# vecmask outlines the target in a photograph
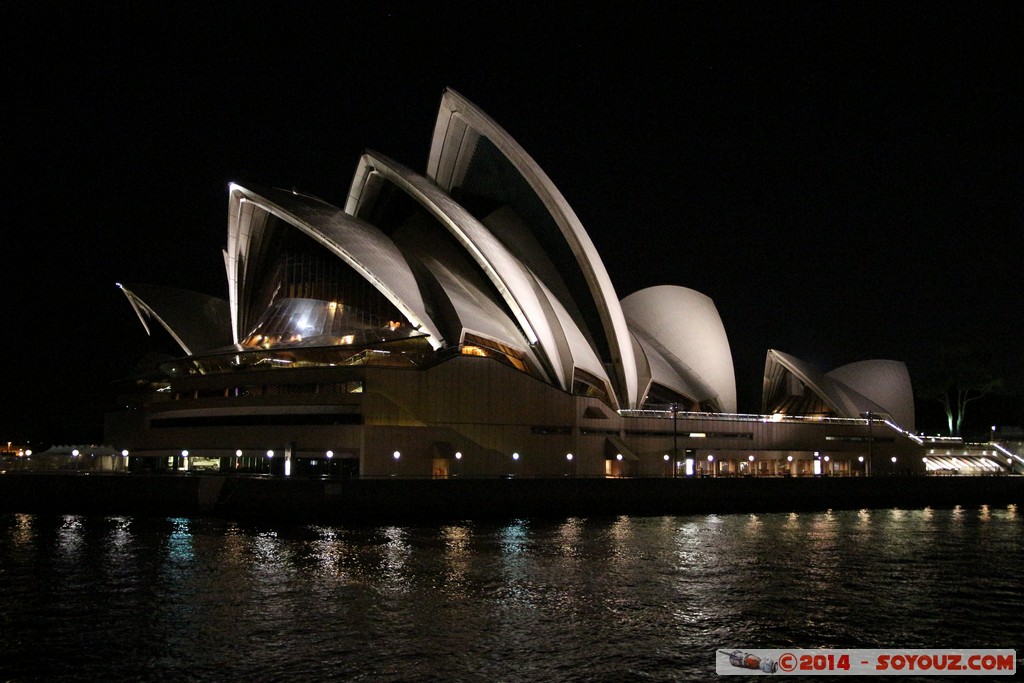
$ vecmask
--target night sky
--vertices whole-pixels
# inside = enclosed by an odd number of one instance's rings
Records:
[[[376,2],[325,4],[185,3],[0,4],[4,252],[0,439],[98,442],[113,380],[126,376],[143,353],[175,350],[166,334],[147,337],[114,282],[169,285],[227,297],[223,263],[228,183],[296,188],[342,206],[360,154],[370,148],[423,172],[441,92],[449,86],[474,102],[506,129],[544,169],[578,214],[602,256],[620,298],[648,285],[675,284],[699,290],[714,299],[729,335],[742,411],[758,411],[765,351],[775,347],[827,369],[872,357],[905,360],[914,378],[943,344],[966,343],[993,358],[1012,390],[1024,386],[1020,331],[1024,157],[1018,131],[1024,116],[1024,4],[1007,2],[841,3],[620,3],[596,12],[588,3]]]

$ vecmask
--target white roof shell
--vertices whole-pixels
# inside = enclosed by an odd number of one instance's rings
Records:
[[[608,378],[590,346],[580,347],[585,339],[561,304],[530,270],[503,245],[492,232],[449,196],[440,190],[428,179],[383,156],[368,152],[362,158],[351,187],[345,209],[352,215],[360,216],[364,203],[375,199],[371,178],[377,175],[396,185],[421,205],[452,234],[494,285],[520,327],[527,346],[532,349],[542,367],[552,375],[551,381],[564,390],[571,390],[572,373],[575,363],[604,379]],[[523,347],[522,339],[512,346]]]
[[[728,339],[719,314],[712,300],[704,294],[684,287],[666,285],[644,289],[627,296],[622,302],[622,309],[649,362],[652,380],[698,401],[712,403],[721,412],[736,412],[736,392],[734,368]]]
[[[514,166],[543,204],[557,225],[587,283],[603,328],[585,330],[591,335],[601,335],[607,342],[615,375],[613,382],[619,403],[625,407],[636,407],[640,399],[636,363],[628,327],[613,286],[597,251],[578,218],[565,199],[539,166],[507,132],[476,106],[454,91],[445,90],[435,127],[426,174],[443,190],[448,191],[458,185],[468,169],[479,137],[486,137]],[[583,356],[582,352],[577,349],[574,356]]]
[[[233,336],[236,345],[246,330],[241,329],[241,303],[248,294],[249,284],[245,274],[250,261],[249,250],[256,231],[262,230],[266,222],[258,219],[261,212],[275,216],[311,237],[350,266],[391,302],[418,330],[428,335],[427,340],[435,350],[445,344],[429,317],[415,277],[397,246],[377,228],[317,199],[280,190],[261,190],[262,195],[232,183],[230,187],[228,245],[224,253],[228,279]]]
[[[772,349],[767,352],[764,385],[764,401],[776,393],[780,383],[785,381],[786,373],[790,373],[818,396],[840,417],[856,418],[868,413],[890,416],[893,421],[906,430],[913,431],[915,422],[912,385],[905,365],[899,361],[879,360],[862,361],[843,366],[825,374],[794,356]]]
[[[911,432],[915,430],[915,410],[912,385],[907,367],[903,362],[891,360],[866,360],[845,365],[826,373],[826,377],[841,383],[884,408],[901,427]]]

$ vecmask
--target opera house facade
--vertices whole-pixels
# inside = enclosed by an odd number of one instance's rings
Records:
[[[293,191],[230,185],[225,259],[227,298],[131,283],[119,285],[146,329],[163,327],[181,347],[182,355],[136,377],[123,393],[120,410],[107,416],[105,441],[130,453],[131,468],[263,472],[285,476],[391,477],[518,476],[522,477],[839,476],[925,471],[922,446],[914,431],[912,390],[906,367],[895,361],[864,361],[823,373],[784,352],[767,352],[761,413],[738,414],[733,361],[726,332],[712,299],[694,290],[670,285],[647,288],[620,299],[584,226],[549,178],[504,129],[458,93],[444,92],[424,173],[369,151],[359,161],[342,207]]]

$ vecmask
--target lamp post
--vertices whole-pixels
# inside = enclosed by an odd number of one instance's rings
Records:
[[[672,462],[672,477],[676,478],[677,474],[676,474],[678,458],[677,437],[677,426],[678,404],[674,402],[670,404],[670,409],[672,413],[673,425],[673,439]]]
[[[868,459],[865,468],[865,474],[866,476],[870,475],[870,472],[873,461],[873,435],[872,431],[873,413],[869,411],[866,414],[868,425],[868,442],[869,450]]]

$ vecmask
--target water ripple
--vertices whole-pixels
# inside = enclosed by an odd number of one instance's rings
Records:
[[[5,635],[5,656],[0,664],[2,680],[135,680],[576,681],[679,681],[711,676],[717,647],[1017,647],[1024,628],[1024,519],[1012,508],[897,510],[608,519],[518,520],[503,524],[464,523],[433,526],[299,527],[245,526],[218,520],[16,515],[0,516],[0,628]]]

